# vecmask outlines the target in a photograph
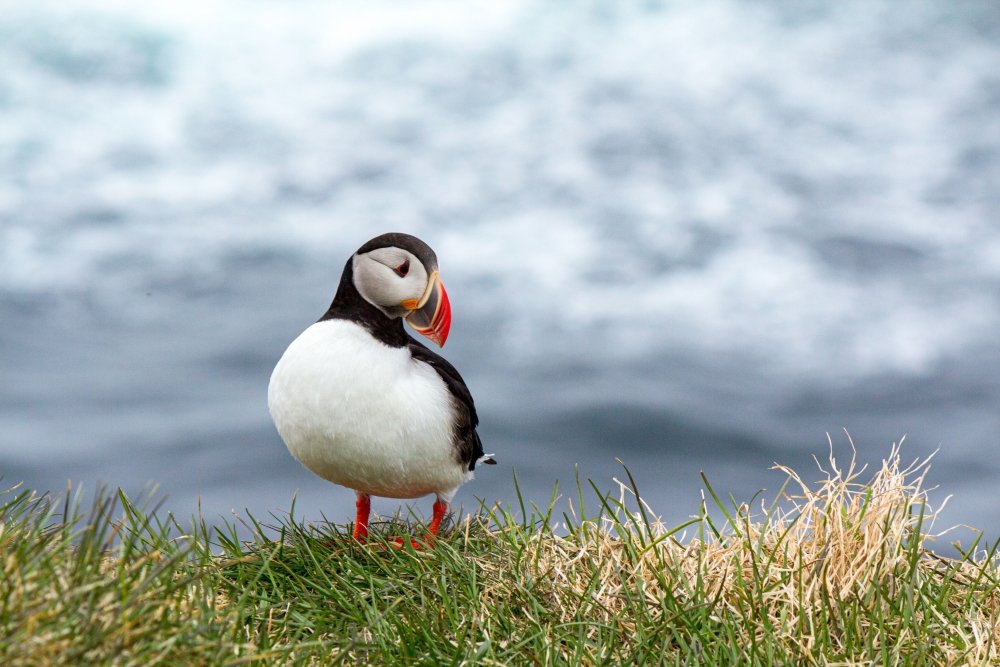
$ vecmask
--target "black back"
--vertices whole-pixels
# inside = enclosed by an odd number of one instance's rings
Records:
[[[472,471],[484,452],[481,440],[476,431],[479,422],[471,392],[458,372],[451,363],[411,337],[408,347],[411,354],[416,360],[429,364],[438,374],[445,383],[455,400],[456,410],[456,420],[454,425],[455,443],[459,460]]]

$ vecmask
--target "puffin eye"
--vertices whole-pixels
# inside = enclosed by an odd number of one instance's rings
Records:
[[[410,266],[409,260],[407,260],[393,270],[401,277],[404,277],[408,274]]]

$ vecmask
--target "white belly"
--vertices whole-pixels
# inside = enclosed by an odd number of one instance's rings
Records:
[[[329,320],[313,324],[291,343],[272,373],[268,393],[268,406],[278,431],[293,456],[312,472],[330,481],[370,495],[409,499],[435,492],[449,500],[457,488],[472,475],[456,458],[452,427],[454,412],[451,394],[431,366],[413,360],[406,348],[392,348],[375,340],[360,326],[346,320]]]

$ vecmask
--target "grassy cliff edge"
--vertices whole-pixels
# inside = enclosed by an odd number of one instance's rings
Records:
[[[933,517],[923,485],[928,462],[904,466],[895,446],[879,469],[869,474],[829,457],[823,480],[810,486],[792,469],[775,502],[757,507],[723,503],[705,480],[712,512],[703,501],[697,514],[680,526],[665,527],[637,496],[633,481],[604,496],[588,517],[579,484],[571,501],[555,496],[547,508],[485,506],[444,533],[433,549],[392,548],[391,537],[419,529],[394,520],[377,526],[369,546],[352,541],[349,526],[307,525],[289,515],[265,527],[251,517],[252,542],[241,541],[235,523],[210,528],[200,520],[187,526],[133,502],[123,494],[103,494],[85,509],[68,494],[61,502],[14,487],[0,497],[0,664],[228,665],[247,664],[865,664],[1000,664],[1000,571],[996,545],[977,541],[957,558],[941,557],[928,548]]]

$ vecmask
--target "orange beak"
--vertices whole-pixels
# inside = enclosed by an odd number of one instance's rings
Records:
[[[451,321],[451,308],[447,293],[438,273],[434,271],[431,275],[425,292],[419,301],[415,303],[403,303],[411,312],[406,316],[406,320],[415,331],[435,342],[438,346],[443,347],[450,331]]]

